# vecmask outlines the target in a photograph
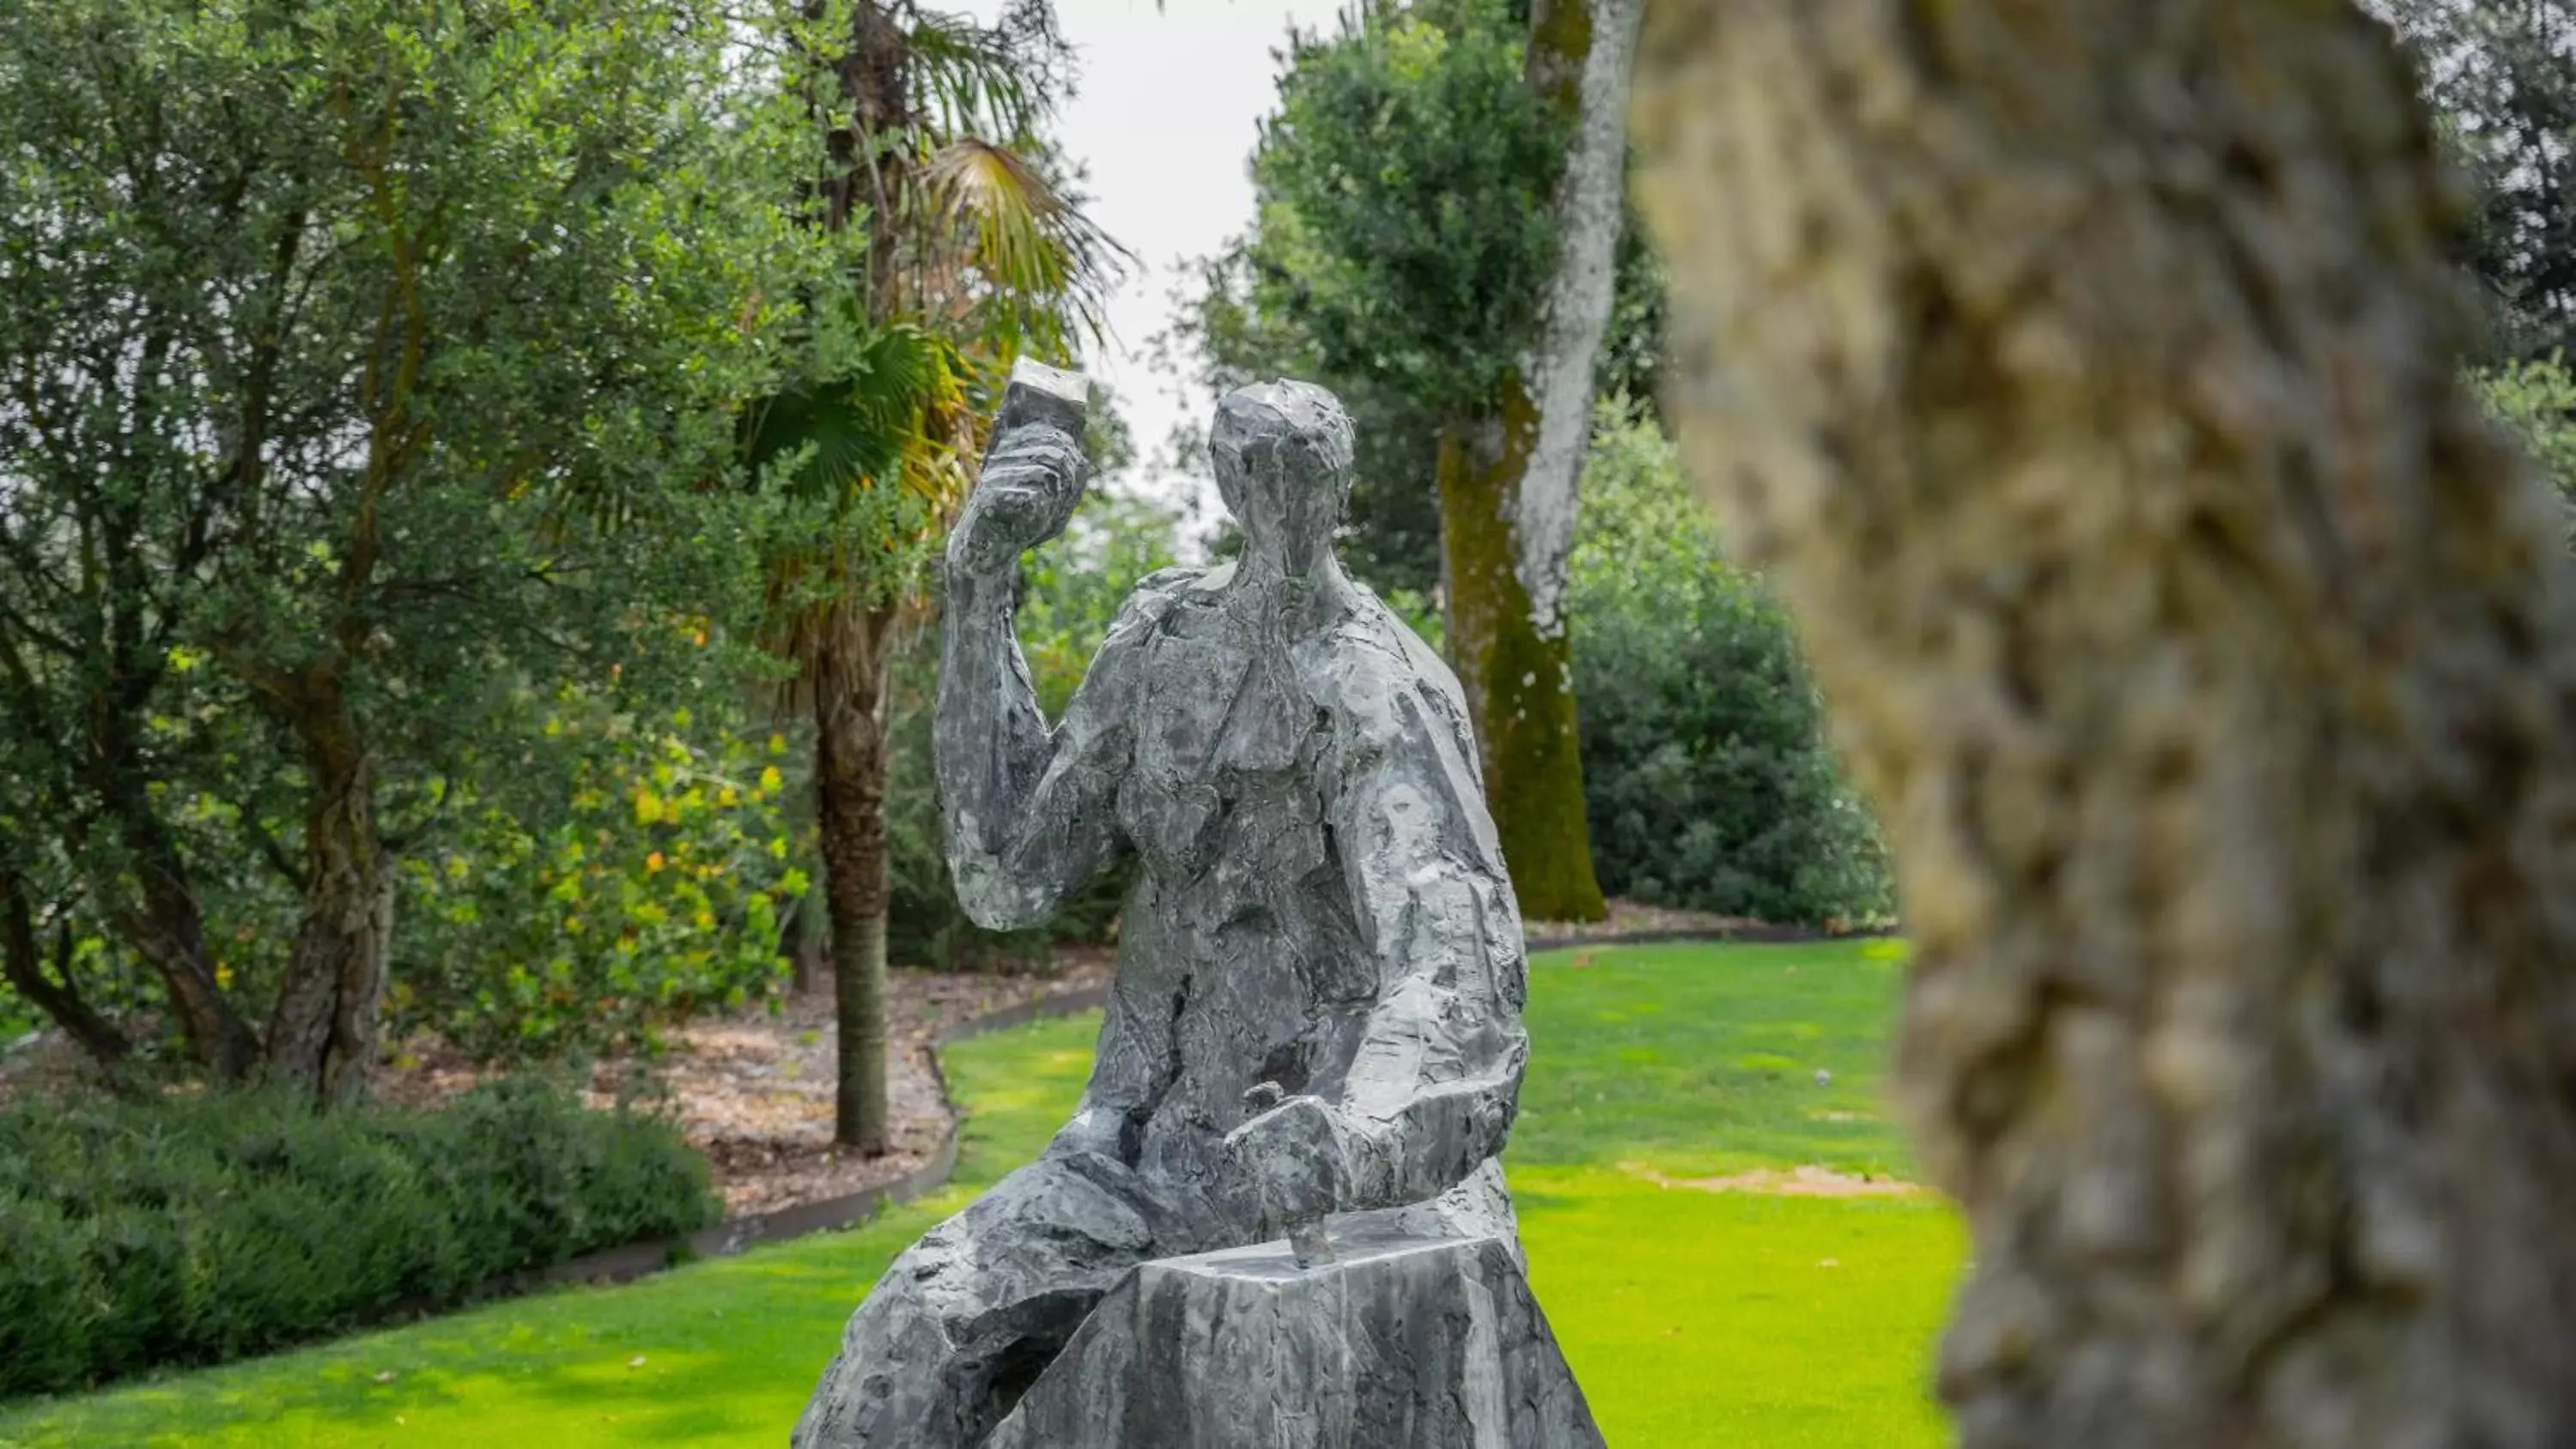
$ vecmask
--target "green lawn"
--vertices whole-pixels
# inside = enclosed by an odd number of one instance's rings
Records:
[[[1953,1213],[1929,1200],[1799,1198],[1661,1187],[1653,1181],[1816,1162],[1853,1172],[1903,1173],[1907,1162],[1878,1105],[1879,1047],[1895,996],[1894,948],[1860,943],[1815,947],[1653,947],[1553,953],[1534,962],[1530,1019],[1537,1050],[1509,1163],[1535,1286],[1614,1446],[1899,1446],[1943,1443],[1941,1422],[1924,1398],[1930,1343],[1964,1247]],[[897,1249],[1044,1142],[1080,1090],[1096,1017],[1051,1022],[958,1045],[947,1056],[955,1089],[974,1111],[957,1186],[868,1227],[681,1269],[624,1289],[561,1291],[297,1353],[0,1413],[0,1445],[464,1446],[780,1445],[865,1283]]]

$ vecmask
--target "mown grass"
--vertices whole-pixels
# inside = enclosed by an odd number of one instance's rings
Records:
[[[1623,947],[1547,955],[1534,964],[1530,1019],[1537,1050],[1509,1163],[1536,1289],[1613,1445],[1930,1446],[1945,1436],[1925,1393],[1931,1339],[1964,1249],[1953,1213],[1932,1199],[1815,1199],[1658,1187],[1648,1174],[1679,1179],[1815,1161],[1850,1172],[1903,1173],[1907,1161],[1878,1102],[1880,1044],[1895,1001],[1895,949],[1860,943],[1813,947]],[[861,1229],[688,1267],[623,1289],[565,1291],[250,1363],[0,1412],[0,1445],[392,1446],[397,1445],[780,1445],[852,1306],[891,1254],[1046,1140],[1080,1089],[1096,1019],[1075,1017],[961,1044],[948,1055],[953,1083],[974,1111],[957,1185]]]

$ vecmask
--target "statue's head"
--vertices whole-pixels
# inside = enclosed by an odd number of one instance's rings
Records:
[[[1331,543],[1344,518],[1352,481],[1354,434],[1349,417],[1332,393],[1307,383],[1283,380],[1237,389],[1221,398],[1209,440],[1219,492],[1254,551],[1275,550],[1290,576],[1301,575],[1330,553]]]

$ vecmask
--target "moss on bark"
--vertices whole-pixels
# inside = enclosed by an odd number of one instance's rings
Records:
[[[1537,418],[1516,378],[1504,389],[1510,401],[1499,418],[1455,423],[1443,432],[1438,465],[1451,658],[1477,725],[1490,806],[1521,910],[1535,920],[1598,920],[1607,913],[1592,861],[1566,631],[1541,632],[1517,571],[1507,504],[1525,468]]]

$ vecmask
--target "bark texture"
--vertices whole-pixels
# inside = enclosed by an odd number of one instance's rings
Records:
[[[363,1096],[379,1055],[379,1009],[388,977],[395,898],[395,872],[377,824],[373,769],[350,711],[334,685],[298,695],[293,723],[306,755],[305,883],[300,920],[269,1029],[266,1051],[266,1080],[325,1106],[347,1105]]]
[[[1591,860],[1563,598],[1593,404],[1595,364],[1613,306],[1625,164],[1624,120],[1643,0],[1540,0],[1532,8],[1526,84],[1571,126],[1571,142],[1552,202],[1559,248],[1528,348],[1499,390],[1493,414],[1456,423],[1443,436],[1438,469],[1451,656],[1476,722],[1493,813],[1523,910],[1542,920],[1595,920],[1607,913]]]
[[[1510,515],[1515,570],[1525,590],[1532,626],[1545,637],[1563,635],[1562,599],[1575,529],[1579,480],[1588,447],[1598,357],[1615,299],[1618,245],[1625,216],[1626,116],[1644,0],[1534,0],[1525,75],[1528,85],[1573,127],[1572,141],[1552,199],[1558,250],[1532,344],[1522,361],[1517,400],[1530,416],[1506,421],[1529,429],[1517,499]]]
[[[1968,1212],[1976,1257],[1942,1350],[1940,1385],[1968,1445],[2538,1446],[2576,1442],[2576,1026],[2570,591],[2545,500],[2454,383],[2464,308],[2442,244],[2455,209],[2405,72],[2379,26],[2328,0],[1668,0],[1652,19],[1636,106],[1645,207],[1673,267],[1676,417],[1739,547],[1768,569],[1796,611],[1850,759],[1894,835],[1915,951],[1900,1048],[1900,1093],[1931,1170]]]
[[[887,919],[890,885],[885,801],[887,770],[885,727],[895,610],[852,611],[814,665],[811,683],[815,705],[818,826],[837,1020],[836,1141],[870,1155],[882,1154],[889,1145],[885,1017]]]
[[[1607,913],[1593,865],[1582,778],[1576,702],[1571,685],[1570,642],[1564,628],[1540,629],[1531,593],[1517,568],[1512,509],[1530,475],[1526,466],[1534,427],[1526,398],[1514,385],[1514,403],[1501,422],[1455,424],[1443,433],[1438,464],[1450,654],[1477,731],[1487,795],[1517,896],[1529,918],[1548,920],[1593,920]]]

